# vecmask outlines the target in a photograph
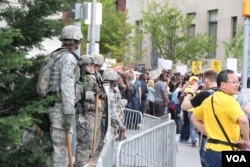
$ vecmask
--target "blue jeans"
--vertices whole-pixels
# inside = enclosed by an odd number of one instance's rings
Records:
[[[141,111],[141,105],[139,99],[135,96],[133,96],[132,101],[132,105],[134,110]],[[133,118],[132,123],[134,124],[134,128],[137,129],[138,122],[139,124],[141,122],[141,118],[139,114],[137,113],[133,113],[135,114],[131,117]]]
[[[200,151],[199,149],[200,159],[202,167],[209,167],[207,159],[206,154],[205,148],[206,142],[207,139],[206,139],[202,137],[204,135],[201,135],[200,140]]]
[[[206,152],[206,156],[208,164],[209,167],[222,167],[222,152],[216,152],[211,150],[207,150]]]
[[[180,140],[183,140],[188,141],[190,136],[190,121],[188,117],[188,112],[183,110],[183,121],[184,123],[181,130]]]
[[[146,100],[142,100],[140,106],[140,110],[142,114],[144,114],[146,110]]]
[[[176,128],[176,132],[178,135],[181,131],[182,126],[182,122],[179,115],[181,111],[181,108],[179,104],[177,104],[175,105],[175,109],[176,113],[175,111],[175,118]]]
[[[190,122],[190,135],[192,143],[196,143],[196,132],[193,124]],[[189,120],[190,118],[193,113],[192,112],[188,112],[188,114]]]
[[[134,110],[140,111],[140,104],[139,99],[135,96],[133,96],[132,101],[132,106]]]

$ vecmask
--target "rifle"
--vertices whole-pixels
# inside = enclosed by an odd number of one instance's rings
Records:
[[[96,78],[97,83],[99,87],[101,90],[100,98],[103,99],[107,98],[106,97],[106,93],[103,85],[103,81],[99,73],[98,74],[96,70],[94,73],[94,74]]]
[[[85,106],[84,101],[85,103],[85,89],[83,85],[83,91],[81,93],[81,97],[80,101],[79,101],[82,107],[83,113],[84,116],[86,113]],[[83,67],[83,61],[81,57],[79,61],[80,73],[80,79],[79,79],[82,84],[84,85],[85,80],[84,79],[84,73],[82,69]]]

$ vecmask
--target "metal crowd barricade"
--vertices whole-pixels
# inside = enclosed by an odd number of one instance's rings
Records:
[[[143,116],[141,112],[140,111],[126,108],[124,108],[122,109],[123,113],[123,123],[126,127],[127,129],[136,130],[143,124]]]
[[[145,130],[153,127],[158,125],[162,123],[170,120],[171,116],[170,114],[167,114],[161,117],[158,117],[147,114],[144,114],[143,119],[143,130]]]
[[[131,167],[129,166],[138,167],[176,167],[176,150],[175,143],[176,139],[175,134],[175,122],[172,120],[165,122],[158,125],[142,132],[123,141],[119,142],[116,148],[115,163],[117,167]]]
[[[143,116],[141,112],[136,110],[125,108],[122,109],[123,114],[123,118],[122,120],[125,127],[126,125],[126,129],[125,134],[126,138],[127,138],[134,135],[135,134],[139,133],[142,129],[143,123]]]

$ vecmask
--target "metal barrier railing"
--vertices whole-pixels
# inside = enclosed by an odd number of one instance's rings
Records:
[[[125,134],[124,134],[126,138],[127,138],[139,133],[141,130],[142,132],[143,120],[144,122],[143,116],[141,112],[136,110],[125,108],[122,109],[123,114],[123,118],[122,121],[124,126],[126,127]]]
[[[123,110],[123,115],[124,113],[123,119],[123,123],[126,127],[126,129],[134,130],[138,130],[143,123],[143,116],[141,112],[140,111],[126,108],[121,109]]]
[[[142,132],[123,141],[119,142],[116,148],[116,153],[115,158],[116,162],[116,167],[134,166],[149,167],[176,167],[176,148],[175,143],[176,139],[175,134],[175,121],[171,120],[160,124],[152,128]]]
[[[143,130],[149,129],[153,127],[162,123],[170,120],[171,116],[170,114],[167,114],[161,117],[158,117],[147,114],[144,114],[143,119]]]

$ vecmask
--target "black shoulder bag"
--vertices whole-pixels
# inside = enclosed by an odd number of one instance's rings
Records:
[[[231,146],[232,150],[235,151],[234,147],[235,149],[235,147],[238,148],[239,148],[239,145],[231,142],[228,136],[219,120],[216,114],[215,113],[213,99],[213,94],[211,98],[212,109],[217,122],[219,125],[223,133],[227,140],[227,142],[222,141],[215,139],[208,139],[208,142],[218,144],[222,144],[226,145]]]

